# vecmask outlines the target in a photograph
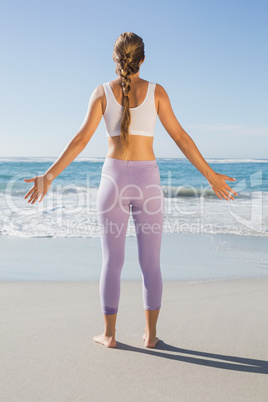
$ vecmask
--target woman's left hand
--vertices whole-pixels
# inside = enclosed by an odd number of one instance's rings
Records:
[[[234,198],[231,194],[231,193],[237,196],[238,194],[227,184],[225,180],[234,181],[237,179],[233,178],[227,176],[223,174],[217,173],[215,171],[215,175],[214,173],[213,176],[208,179],[207,179],[211,187],[215,193],[220,199],[224,198],[227,200],[234,200]]]

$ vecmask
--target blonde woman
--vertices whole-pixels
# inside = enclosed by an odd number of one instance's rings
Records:
[[[157,320],[161,306],[162,290],[162,281],[160,265],[160,254],[164,209],[163,192],[161,188],[159,170],[153,150],[154,128],[158,116],[164,128],[187,158],[205,177],[219,199],[234,200],[232,195],[238,195],[226,182],[236,179],[215,172],[203,158],[191,137],[182,128],[173,112],[167,93],[161,85],[139,78],[140,66],[145,61],[144,44],[142,38],[131,32],[125,32],[119,36],[114,45],[113,57],[118,78],[97,87],[92,93],[86,117],[80,129],[54,164],[42,175],[25,181],[35,183],[25,196],[29,203],[41,202],[49,189],[52,182],[84,149],[96,130],[103,115],[105,123],[108,142],[108,151],[103,165],[97,200],[97,209],[98,219],[101,229],[102,267],[99,290],[105,327],[103,334],[93,337],[94,341],[109,347],[116,347],[115,332],[120,293],[120,276],[124,261],[126,232],[130,213],[132,214],[137,236],[139,259],[143,277],[143,298],[146,322],[145,332],[143,338],[145,347],[154,348],[159,340],[156,331]]]

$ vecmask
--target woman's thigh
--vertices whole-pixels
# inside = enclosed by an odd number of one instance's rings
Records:
[[[159,265],[164,214],[164,197],[161,185],[158,165],[150,169],[144,169],[142,177],[139,181],[140,191],[140,197],[131,201],[132,205],[132,214],[137,236],[139,255],[141,266],[155,266]]]
[[[115,260],[121,261],[124,256],[124,250],[126,234],[130,212],[130,208],[126,201],[123,205],[120,201],[120,194],[125,184],[126,184],[124,174],[118,175],[117,168],[108,166],[104,164],[102,171],[101,180],[98,191],[97,198],[97,213],[100,230],[103,252],[104,259]]]

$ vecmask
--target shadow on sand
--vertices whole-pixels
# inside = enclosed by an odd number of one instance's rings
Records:
[[[160,340],[154,349],[139,348],[123,343],[117,341],[117,349],[134,352],[141,353],[178,361],[222,369],[229,370],[264,374],[268,374],[268,361],[254,359],[223,355],[184,349],[183,349],[167,344]],[[165,353],[165,351],[174,353]]]

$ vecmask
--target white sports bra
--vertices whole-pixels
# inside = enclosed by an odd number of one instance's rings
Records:
[[[131,118],[131,123],[129,129],[129,134],[153,137],[154,135],[154,130],[157,117],[157,112],[155,106],[154,92],[156,84],[149,82],[146,96],[143,102],[138,106],[134,108],[130,108]],[[103,84],[106,98],[106,108],[103,116],[104,118],[107,136],[113,137],[114,136],[120,136],[121,118],[122,118],[123,106],[118,103],[113,93],[109,82]]]

